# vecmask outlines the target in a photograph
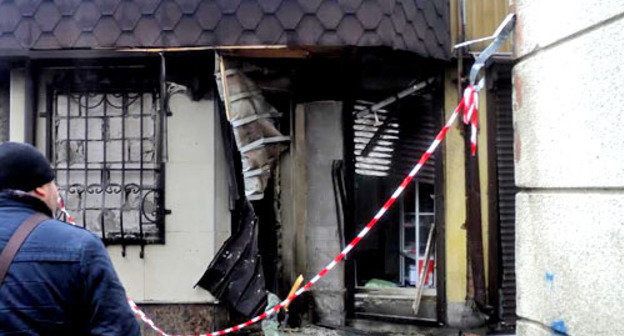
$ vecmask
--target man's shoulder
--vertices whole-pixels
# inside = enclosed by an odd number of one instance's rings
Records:
[[[65,222],[54,219],[49,219],[42,222],[36,230],[32,234],[34,239],[46,242],[53,245],[61,245],[67,248],[81,249],[90,246],[101,244],[100,239],[92,233],[84,228],[72,225]]]
[[[70,224],[66,222],[55,219],[50,218],[45,220],[40,224],[41,230],[51,233],[61,234],[65,236],[72,236],[87,239],[95,236],[91,232],[81,227]]]

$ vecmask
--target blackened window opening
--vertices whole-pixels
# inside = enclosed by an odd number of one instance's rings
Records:
[[[423,91],[416,95],[407,97],[395,104],[360,118],[353,117],[354,199],[354,218],[355,232],[359,232],[368,222],[416,164],[435,138],[437,127],[433,92]],[[417,285],[423,268],[428,235],[432,223],[436,221],[434,205],[435,189],[435,166],[436,154],[433,154],[393,207],[388,210],[380,220],[375,229],[375,234],[360,243],[352,258],[355,265],[356,279],[356,287],[413,287]],[[435,253],[431,254],[425,280],[425,288],[436,288],[435,270],[436,264]],[[362,110],[370,106],[372,102],[357,100],[354,105],[354,111]],[[367,155],[362,151],[372,139],[376,139]]]
[[[161,115],[158,103],[158,92],[152,89],[144,88],[129,90],[105,88],[101,90],[97,88],[81,90],[77,86],[70,89],[63,88],[49,90],[50,105],[48,128],[50,143],[51,160],[56,172],[60,195],[64,198],[68,210],[74,217],[77,225],[85,228],[102,238],[105,243],[128,245],[139,244],[164,243],[164,213],[163,209],[164,177],[163,163],[158,161],[158,137],[165,136],[159,128]]]

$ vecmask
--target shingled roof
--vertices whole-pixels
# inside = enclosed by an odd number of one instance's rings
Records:
[[[236,46],[257,45],[322,46],[384,46],[412,52],[425,57],[448,59],[450,55],[449,0],[133,0],[0,0],[0,56],[5,51],[76,49],[112,49],[126,47]]]

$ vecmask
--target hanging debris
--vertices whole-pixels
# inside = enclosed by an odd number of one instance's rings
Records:
[[[263,198],[265,189],[274,163],[279,157],[280,153],[286,149],[285,142],[290,141],[290,137],[282,135],[275,126],[273,119],[281,116],[279,112],[263,98],[259,88],[254,81],[245,75],[245,69],[250,66],[240,61],[227,60],[221,56],[217,56],[215,69],[217,69],[215,76],[220,97],[225,106],[227,118],[233,128],[236,144],[241,156],[245,189],[245,194],[249,200],[258,200]]]
[[[246,316],[250,316],[262,310],[266,305],[266,298],[265,283],[261,260],[258,251],[257,236],[258,232],[257,225],[257,219],[251,205],[246,199],[240,199],[233,214],[240,229],[225,242],[200,280],[197,285],[207,290],[220,300],[224,301],[238,312]]]
[[[265,288],[265,279],[258,244],[258,219],[250,202],[244,197],[243,182],[241,163],[235,143],[232,127],[226,119],[223,109],[218,108],[226,159],[228,166],[228,175],[232,229],[233,235],[226,240],[196,285],[207,290],[214,296],[242,315],[249,316],[262,310],[266,306],[267,294]]]

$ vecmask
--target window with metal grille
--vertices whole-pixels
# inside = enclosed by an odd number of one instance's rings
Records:
[[[148,89],[119,90],[113,89],[100,90],[96,88],[82,91],[78,85],[70,88],[48,90],[48,131],[49,155],[56,171],[60,195],[64,198],[69,212],[75,217],[76,224],[84,227],[102,238],[105,243],[128,245],[137,244],[164,243],[164,168],[160,155],[163,131],[157,91]]]

